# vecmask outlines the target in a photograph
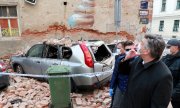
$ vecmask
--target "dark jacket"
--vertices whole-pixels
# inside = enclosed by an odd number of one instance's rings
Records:
[[[115,89],[118,85],[118,87],[122,92],[126,92],[125,91],[127,87],[128,77],[128,75],[121,75],[119,72],[119,61],[120,63],[123,58],[124,60],[125,54],[121,54],[121,55],[116,56],[115,61],[115,65],[112,76],[110,84],[110,88],[113,89]]]
[[[166,65],[161,61],[157,60],[154,60],[148,63],[144,64],[142,63],[142,59],[139,57],[137,57],[132,64],[127,63],[126,61],[119,64],[119,68],[122,69],[122,68],[126,69],[131,68],[131,70],[129,74],[129,78],[128,87],[121,105],[120,104],[120,108],[167,108],[168,105],[171,97],[172,89],[172,76],[170,71]]]
[[[178,54],[172,55],[167,55],[162,58],[162,61],[167,65],[171,72],[173,77],[173,90],[172,99],[175,101],[180,101],[180,52],[176,53]]]

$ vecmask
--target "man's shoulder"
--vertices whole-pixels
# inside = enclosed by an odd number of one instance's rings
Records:
[[[169,69],[165,63],[161,60],[159,60],[159,61],[156,65],[155,63],[156,69],[159,71],[156,71],[160,73],[158,74],[167,74],[171,75],[171,73]]]

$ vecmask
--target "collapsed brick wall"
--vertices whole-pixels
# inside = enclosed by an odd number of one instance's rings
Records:
[[[7,58],[14,53],[25,52],[33,45],[37,43],[42,42],[46,39],[53,38],[59,39],[65,36],[67,36],[71,38],[72,40],[76,41],[81,39],[85,40],[94,39],[102,40],[108,43],[113,42],[113,40],[122,39],[134,40],[134,36],[130,34],[125,31],[121,31],[116,34],[115,32],[106,32],[108,33],[99,32],[98,30],[88,29],[78,28],[74,28],[68,29],[66,26],[60,25],[53,24],[55,25],[51,25],[46,29],[48,30],[40,31],[34,30],[32,31],[28,29],[23,32],[22,35],[21,40],[14,40],[7,42],[2,42],[0,44],[0,50],[1,50],[0,54],[0,58]],[[6,43],[7,43],[9,44],[7,45]]]

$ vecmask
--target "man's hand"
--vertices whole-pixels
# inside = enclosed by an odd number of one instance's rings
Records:
[[[132,58],[139,55],[135,50],[130,50],[126,55],[124,61]]]
[[[111,97],[112,97],[114,93],[113,89],[109,89],[109,93]]]

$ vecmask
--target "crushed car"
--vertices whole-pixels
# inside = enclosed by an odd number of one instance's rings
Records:
[[[113,68],[113,58],[112,54],[110,50],[105,44],[103,41],[83,41],[74,43],[70,42],[66,42],[66,40],[60,41],[51,40],[44,42],[41,44],[36,44],[29,49],[26,54],[22,55],[14,56],[12,56],[10,60],[13,68],[15,72],[26,74],[46,75],[46,71],[50,66],[55,65],[60,65],[67,66],[71,67],[71,74],[96,73],[94,72],[103,73],[101,74],[94,74],[75,77],[72,77],[71,79],[73,86],[78,87],[90,86],[95,87],[104,83],[110,80]],[[67,43],[72,44],[70,45],[66,45]],[[107,74],[102,74],[105,73]]]
[[[0,90],[1,90],[5,88],[9,85],[9,76],[5,75],[2,75],[0,74]],[[5,63],[1,60],[0,61],[0,73],[2,72],[6,72],[6,67],[7,67]]]

